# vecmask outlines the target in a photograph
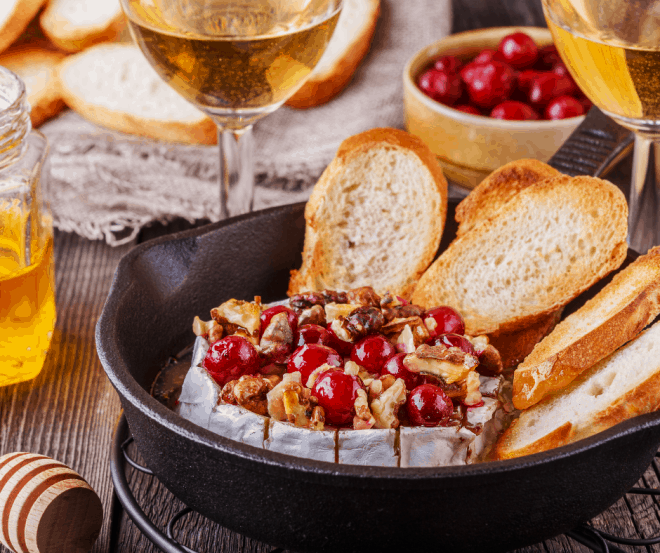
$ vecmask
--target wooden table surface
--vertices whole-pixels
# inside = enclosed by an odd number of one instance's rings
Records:
[[[158,551],[134,526],[113,497],[109,463],[112,434],[120,413],[119,399],[104,374],[96,353],[94,339],[94,328],[108,291],[117,262],[131,247],[110,248],[103,243],[89,241],[75,235],[57,232],[55,242],[58,321],[52,347],[43,372],[32,382],[0,388],[0,455],[15,451],[31,451],[51,456],[69,465],[80,473],[100,495],[105,509],[105,524],[92,552],[154,552]],[[454,31],[498,25],[544,25],[540,0],[454,0]],[[651,498],[629,495],[594,520],[594,526],[615,534],[635,538],[660,534],[660,510]],[[226,530],[195,514],[188,516],[178,535],[185,544],[200,552],[218,552],[245,553],[271,551],[271,547]],[[161,527],[183,506],[154,479],[130,470],[130,481],[139,503],[154,522]],[[575,552],[589,550],[564,536],[559,536],[546,542],[519,550],[526,552]],[[659,486],[657,468],[650,466],[643,479],[642,485]],[[142,240],[164,230],[160,229],[143,235]],[[634,551],[633,548],[622,546],[623,550]],[[660,547],[655,546],[648,549],[660,551]]]

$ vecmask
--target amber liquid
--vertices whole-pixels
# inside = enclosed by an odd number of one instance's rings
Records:
[[[44,226],[43,234],[34,231],[29,243],[25,243],[25,225],[29,223],[27,216],[9,202],[0,200],[0,386],[9,385],[34,378],[41,371],[50,344],[56,319],[53,265],[53,241],[49,221]]]
[[[578,85],[594,104],[611,115],[629,119],[660,120],[660,45],[655,49],[642,48],[619,41],[610,40],[597,35],[589,36],[579,35],[564,28],[546,11],[548,25],[561,56]]]
[[[164,80],[188,100],[211,113],[241,110],[267,110],[278,106],[292,95],[310,73],[322,55],[333,33],[339,14],[339,9],[328,16],[306,18],[303,14],[282,14],[283,6],[272,5],[267,9],[233,7],[233,12],[227,12],[231,7],[220,10],[215,18],[207,12],[198,14],[193,9],[196,3],[191,0],[189,10],[181,14],[182,8],[175,14],[162,12],[158,7],[145,8],[136,0],[129,0],[128,16],[134,37],[150,63]]]

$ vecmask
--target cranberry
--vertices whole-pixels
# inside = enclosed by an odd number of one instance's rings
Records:
[[[210,347],[204,359],[203,365],[216,382],[221,386],[244,375],[254,374],[258,371],[260,364],[259,356],[254,346],[243,337],[234,335],[226,337],[213,343]]]
[[[530,106],[524,103],[515,101],[507,100],[494,107],[490,114],[490,117],[503,120],[535,120],[539,119],[537,112]]]
[[[316,380],[312,389],[312,395],[317,398],[318,404],[324,409],[326,421],[331,425],[344,426],[352,422],[352,418],[355,414],[354,405],[359,389],[365,389],[357,377],[345,373],[341,370],[326,370]]]
[[[457,347],[467,354],[477,357],[477,354],[471,342],[463,336],[449,333],[440,335],[430,340],[429,344],[433,346],[443,345],[448,348],[453,347]]]
[[[389,374],[402,379],[405,383],[407,390],[411,390],[423,383],[423,378],[420,374],[409,371],[403,363],[403,360],[407,354],[405,353],[398,353],[389,359],[382,367],[381,374],[385,375]]]
[[[350,355],[351,360],[365,368],[368,372],[380,374],[382,368],[386,361],[396,354],[396,349],[386,338],[381,335],[371,335],[357,342]]]
[[[294,311],[285,306],[275,306],[262,311],[260,318],[261,323],[260,330],[260,337],[262,336],[274,316],[282,312],[286,312],[289,325],[293,333],[295,334],[297,327],[297,317]]]
[[[552,100],[550,104],[547,107],[545,113],[546,118],[550,120],[556,120],[569,118],[579,116],[584,114],[584,107],[578,100],[570,96],[564,95]]]
[[[332,338],[329,332],[324,327],[314,324],[307,324],[299,327],[294,337],[294,347],[300,347],[306,344],[319,344],[331,347]]]
[[[461,75],[467,84],[467,89],[470,99],[476,104],[481,107],[491,107],[505,100],[510,96],[515,84],[515,77],[513,69],[505,63],[494,61],[483,64],[470,64],[462,70]]]
[[[462,91],[462,83],[458,75],[434,69],[430,69],[421,75],[418,80],[418,86],[423,92],[433,99],[447,105],[452,105],[461,97]]]
[[[301,375],[302,384],[305,385],[309,377],[314,370],[326,363],[338,367],[342,366],[343,360],[335,350],[323,345],[317,344],[305,344],[294,351],[287,364],[287,372],[291,373],[299,371]]]
[[[527,93],[531,87],[533,81],[543,73],[535,70],[526,70],[519,73],[517,79],[518,88],[524,92]]]
[[[415,426],[420,426],[433,427],[446,424],[453,411],[453,405],[450,399],[441,388],[430,384],[423,384],[412,390],[406,404],[406,409],[410,422]]]
[[[532,38],[526,34],[521,32],[516,32],[503,38],[498,47],[498,52],[502,60],[517,69],[522,69],[531,66],[536,62],[538,55],[538,49]]]
[[[538,58],[535,67],[540,70],[550,70],[556,65],[562,61],[557,50],[554,44],[550,44],[539,49],[538,54]]]
[[[587,113],[589,110],[593,105],[593,104],[589,98],[587,98],[581,91],[576,95],[576,99],[581,103],[583,107],[584,113]]]
[[[554,73],[561,76],[570,76],[570,74],[567,68],[564,63],[560,61],[560,62],[553,66],[552,71]]]
[[[464,104],[466,105],[454,105],[453,108],[462,112],[475,115],[481,115],[481,113],[479,109],[471,105],[470,105]]]
[[[465,333],[465,325],[463,319],[459,313],[452,308],[447,306],[441,306],[427,310],[423,317],[423,319],[428,330],[431,338],[444,334],[450,333],[462,335]]]
[[[443,56],[435,60],[433,67],[439,71],[443,71],[449,73],[455,73],[461,66],[461,61],[454,56]]]
[[[543,106],[548,104],[552,99],[556,97],[573,93],[576,89],[575,85],[569,77],[558,75],[554,73],[543,73],[533,80],[529,92],[529,102],[534,106]]]
[[[472,61],[472,63],[479,64],[484,64],[493,61],[501,61],[498,54],[495,50],[487,49],[483,49]]]
[[[342,356],[347,357],[351,354],[354,344],[343,340],[338,337],[330,326],[328,326],[327,331],[329,335],[329,342],[327,345],[336,351]]]

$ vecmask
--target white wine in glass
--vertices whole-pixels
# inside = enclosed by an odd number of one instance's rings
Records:
[[[149,62],[163,79],[180,94],[209,115],[218,124],[218,139],[220,150],[220,218],[251,211],[254,186],[252,160],[251,127],[257,120],[278,108],[300,88],[322,56],[334,31],[341,8],[341,0],[121,0],[133,37]]]
[[[576,82],[593,103],[618,123],[635,132],[635,150],[633,162],[633,174],[629,199],[629,242],[632,248],[643,253],[651,246],[660,243],[660,175],[660,135],[660,3],[656,0],[543,0],[545,15],[559,53]]]

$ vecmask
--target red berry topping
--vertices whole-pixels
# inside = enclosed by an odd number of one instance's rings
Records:
[[[522,69],[531,66],[536,62],[538,55],[538,49],[532,38],[523,32],[518,32],[505,36],[500,43],[498,48],[498,52],[502,60],[517,69]]]
[[[462,91],[462,82],[457,74],[431,69],[419,76],[418,85],[422,91],[433,99],[447,105],[452,105],[461,97]]]
[[[309,377],[314,370],[326,363],[337,367],[341,367],[343,363],[341,356],[334,350],[329,347],[318,344],[305,344],[294,351],[287,364],[287,372],[292,373],[298,371],[301,373],[302,384],[305,385]]]
[[[462,112],[475,115],[481,115],[481,113],[479,109],[471,105],[454,105],[453,108]]]
[[[559,120],[579,116],[584,114],[584,108],[581,102],[570,96],[565,95],[556,98],[550,102],[547,107],[545,113],[546,118],[550,120]]]
[[[543,73],[539,71],[533,70],[526,70],[519,73],[517,79],[518,88],[524,92],[527,93],[531,87],[533,81]]]
[[[463,336],[456,334],[442,334],[429,341],[429,344],[433,346],[443,345],[448,348],[452,347],[456,347],[460,349],[465,353],[477,357],[477,354],[471,342]]]
[[[326,421],[331,425],[342,426],[350,424],[355,414],[354,405],[359,389],[365,389],[357,377],[345,373],[341,370],[326,370],[316,380],[312,389],[312,395],[317,398],[318,404],[324,409]]]
[[[554,44],[550,44],[539,49],[538,54],[538,58],[535,67],[540,70],[550,70],[556,65],[562,61],[557,50]]]
[[[570,74],[567,68],[564,63],[560,61],[560,62],[553,66],[552,71],[554,73],[561,76],[570,76]]]
[[[328,330],[321,326],[314,324],[307,324],[299,327],[294,337],[294,347],[300,347],[306,344],[320,344],[326,346],[331,347],[332,338]]]
[[[382,375],[390,374],[396,377],[404,380],[407,390],[411,390],[423,383],[423,378],[420,374],[409,371],[403,363],[403,360],[407,354],[405,353],[398,353],[389,359],[383,366],[381,372]]]
[[[433,68],[439,71],[443,71],[449,73],[455,73],[462,65],[460,60],[454,56],[443,56],[435,60]]]
[[[282,312],[286,312],[289,325],[293,333],[295,334],[297,327],[297,317],[294,311],[285,306],[277,306],[266,309],[262,312],[260,318],[261,323],[260,330],[260,338],[269,325],[273,316],[274,316]]]
[[[204,359],[203,365],[213,378],[220,386],[224,386],[229,381],[237,379],[244,375],[254,374],[258,371],[260,364],[259,356],[255,348],[249,341],[242,337],[233,335],[217,341],[211,345]]]
[[[465,325],[463,319],[459,313],[452,308],[447,306],[441,306],[427,310],[423,317],[424,322],[429,332],[431,339],[439,335],[449,333],[463,335],[465,332]]]
[[[515,84],[515,75],[513,69],[505,63],[494,61],[483,64],[470,64],[462,70],[461,75],[467,85],[468,94],[472,102],[482,107],[491,107],[505,100],[510,96]]]
[[[533,80],[528,92],[529,102],[534,106],[544,106],[550,103],[551,100],[559,96],[568,95],[576,91],[575,85],[569,77],[557,75],[556,73],[542,73]]]
[[[382,368],[386,361],[392,357],[397,353],[395,348],[386,338],[381,335],[371,335],[357,342],[350,355],[351,360],[365,368],[368,372],[380,374]]]
[[[490,117],[503,120],[535,120],[539,119],[537,112],[530,106],[524,103],[515,101],[507,100],[494,107],[490,114]]]
[[[501,61],[498,54],[495,50],[487,49],[483,49],[472,61],[472,63],[479,64],[483,64],[487,63],[491,61]]]
[[[436,426],[445,425],[453,412],[453,405],[450,399],[441,388],[430,384],[423,384],[412,390],[406,404],[407,412],[410,422],[415,426],[435,427]]]
[[[351,353],[354,346],[353,342],[348,342],[343,340],[338,337],[329,325],[327,328],[327,331],[329,335],[329,342],[327,345],[336,351],[344,357],[348,357]]]

